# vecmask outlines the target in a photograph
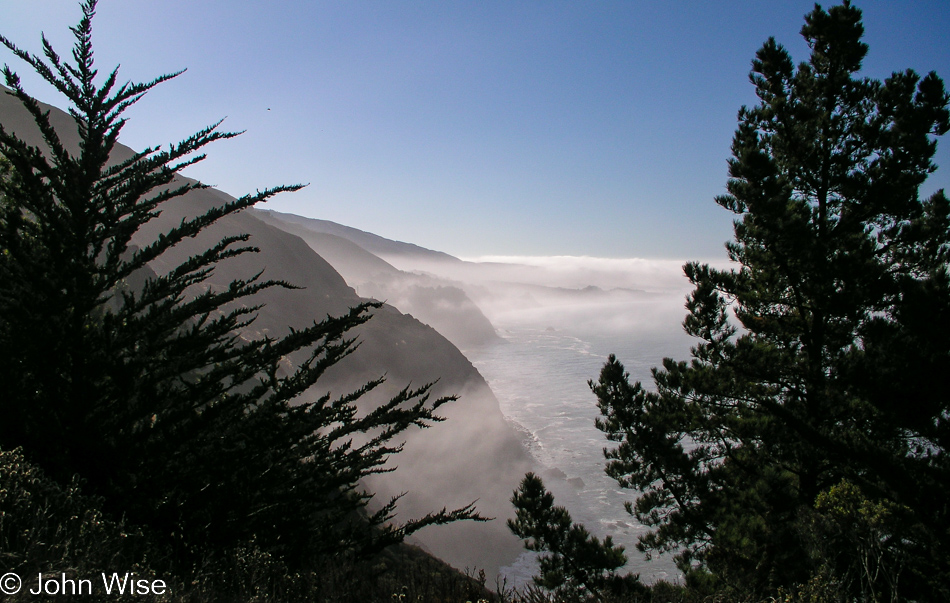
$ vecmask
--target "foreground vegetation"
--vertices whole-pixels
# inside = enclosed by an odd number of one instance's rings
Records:
[[[736,215],[735,240],[727,244],[730,271],[690,262],[684,269],[695,289],[688,299],[684,330],[698,340],[689,362],[667,360],[653,371],[655,392],[631,382],[621,363],[611,356],[593,387],[602,415],[597,424],[615,446],[605,450],[608,474],[622,486],[642,493],[627,509],[651,529],[637,545],[645,554],[673,553],[686,581],[681,594],[689,600],[950,601],[950,387],[950,274],[950,204],[942,190],[923,200],[918,190],[932,171],[937,138],[949,129],[948,96],[941,78],[903,70],[882,82],[857,76],[866,53],[860,11],[846,2],[827,11],[816,5],[801,30],[812,55],[796,67],[787,51],[772,38],[756,54],[750,79],[761,103],[740,110],[729,168],[728,193],[715,201]],[[624,552],[589,535],[556,506],[538,477],[529,474],[513,498],[519,514],[511,529],[547,557],[537,583],[570,598],[627,598],[649,590],[633,578],[617,576]]]
[[[92,29],[96,0],[85,0],[70,61],[63,60],[44,38],[42,56],[26,52],[2,35],[0,42],[66,97],[75,131],[56,131],[48,114],[22,87],[14,70],[4,66],[5,83],[32,117],[43,142],[38,148],[0,127],[0,380],[4,384],[0,413],[0,559],[5,569],[26,577],[51,572],[133,571],[140,577],[159,576],[170,588],[156,597],[171,600],[387,599],[400,588],[445,594],[484,594],[482,585],[399,543],[423,527],[464,520],[485,521],[471,505],[400,523],[393,521],[398,498],[369,507],[374,495],[360,486],[364,477],[386,471],[407,430],[441,421],[436,411],[454,397],[431,398],[429,385],[404,389],[389,400],[364,410],[357,404],[384,381],[380,378],[337,398],[319,391],[321,376],[356,349],[352,329],[364,323],[378,304],[366,303],[283,336],[245,337],[267,291],[295,286],[251,273],[220,288],[209,284],[217,266],[256,252],[245,234],[232,233],[217,241],[202,235],[226,217],[299,185],[276,187],[200,212],[146,241],[135,239],[171,202],[204,185],[177,178],[177,171],[202,160],[205,145],[234,136],[213,125],[168,148],[147,149],[122,160],[114,156],[125,110],[175,73],[144,83],[118,84],[117,69],[100,78],[94,64]],[[154,261],[197,238],[208,245],[159,274]]]

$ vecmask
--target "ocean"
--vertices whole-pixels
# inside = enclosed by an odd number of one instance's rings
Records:
[[[624,507],[624,501],[634,501],[637,492],[622,489],[604,473],[603,448],[611,444],[593,424],[599,413],[587,380],[596,379],[609,354],[615,354],[635,380],[641,380],[646,388],[652,389],[650,370],[666,357],[686,360],[692,340],[682,332],[680,324],[685,314],[682,294],[676,295],[646,295],[632,300],[509,311],[491,318],[505,343],[469,352],[469,357],[492,388],[507,419],[525,436],[525,445],[542,468],[540,473],[556,504],[567,508],[573,519],[601,539],[609,535],[615,543],[624,546],[629,561],[623,570],[639,574],[645,582],[678,580],[681,576],[669,557],[656,557],[648,561],[635,547],[638,536],[647,530]],[[516,563],[501,570],[510,584],[523,585],[537,572],[536,554],[525,552]]]

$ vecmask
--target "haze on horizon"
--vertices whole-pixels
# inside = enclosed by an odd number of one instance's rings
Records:
[[[577,257],[716,260],[724,257],[722,243],[730,238],[732,216],[712,201],[724,191],[729,148],[739,106],[756,102],[747,77],[754,52],[772,35],[800,61],[807,53],[798,32],[813,1],[735,0],[717,3],[618,1],[590,3],[418,2],[265,2],[101,0],[95,25],[98,68],[104,73],[121,62],[120,80],[145,80],[186,67],[187,73],[155,90],[132,110],[121,141],[136,149],[173,142],[227,115],[225,127],[245,134],[209,149],[209,159],[185,172],[236,196],[279,183],[309,182],[310,187],[267,204],[269,208],[328,220],[458,256]],[[950,78],[950,6],[943,0],[892,3],[855,1],[863,11],[869,53],[864,72],[877,79],[906,68]],[[72,47],[67,29],[80,15],[76,0],[2,0],[5,33],[22,48],[39,53],[42,30],[63,55]],[[923,186],[922,195],[950,185],[950,148],[939,147],[935,162],[943,167]],[[5,55],[38,99],[62,107],[62,98]]]

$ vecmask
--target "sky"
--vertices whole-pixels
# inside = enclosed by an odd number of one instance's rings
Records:
[[[276,197],[267,208],[328,220],[460,256],[586,256],[610,258],[722,259],[734,216],[713,202],[725,189],[729,149],[739,107],[757,102],[747,76],[754,53],[770,35],[788,48],[797,63],[808,56],[799,32],[813,2],[759,0],[642,2],[424,1],[101,0],[93,27],[97,64],[103,73],[120,63],[120,81],[142,81],[187,67],[185,74],[156,88],[131,110],[121,141],[136,149],[175,142],[226,116],[224,128],[245,134],[209,147],[208,159],[185,173],[237,196],[278,184],[309,183],[305,190]],[[950,78],[950,3],[942,0],[912,2],[860,1],[870,51],[863,74],[879,79],[906,67]],[[67,55],[72,41],[68,30],[81,16],[76,0],[0,0],[0,32],[24,49],[38,52],[43,31],[62,55]],[[63,100],[4,49],[0,57],[20,74],[27,89],[41,100],[63,107]],[[924,194],[950,187],[950,140],[943,140],[935,162],[943,167],[925,185]]]

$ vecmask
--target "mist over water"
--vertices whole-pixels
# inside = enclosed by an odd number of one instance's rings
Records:
[[[648,583],[660,579],[675,580],[680,575],[669,558],[644,559],[634,546],[645,528],[624,509],[624,502],[636,499],[636,492],[624,490],[604,474],[603,448],[610,444],[593,424],[599,412],[587,382],[596,379],[609,354],[615,354],[635,380],[652,390],[651,368],[659,365],[664,357],[687,359],[693,340],[683,333],[684,301],[690,288],[677,263],[650,264],[643,261],[610,261],[598,263],[578,261],[559,263],[553,257],[550,262],[536,261],[533,269],[518,268],[520,276],[533,275],[536,288],[501,280],[469,292],[495,326],[505,343],[466,352],[497,396],[503,413],[523,434],[527,448],[542,467],[542,479],[555,496],[555,503],[568,508],[574,520],[602,539],[608,535],[625,548],[628,559],[626,570],[638,574]],[[526,584],[538,569],[534,554],[525,552],[516,563],[502,569],[510,584]],[[627,286],[620,290],[604,288],[612,281]],[[503,276],[507,269],[501,266],[497,272]],[[592,284],[601,290],[584,289]],[[606,264],[614,274],[602,269]],[[572,285],[579,289],[562,290]],[[637,290],[626,288],[638,284]]]
[[[350,285],[365,293],[389,300],[439,329],[452,338],[489,384],[503,416],[519,435],[557,504],[568,508],[573,518],[602,540],[608,535],[627,552],[627,571],[639,574],[644,581],[677,580],[681,576],[668,556],[647,561],[636,549],[637,538],[647,530],[624,509],[624,502],[636,499],[637,492],[623,490],[604,473],[603,447],[611,445],[593,423],[599,412],[587,381],[596,379],[609,354],[615,354],[633,378],[652,390],[651,370],[666,358],[687,359],[693,340],[683,333],[684,304],[691,287],[682,271],[683,261],[558,256],[546,257],[515,257],[489,256],[461,261],[441,254],[381,248],[375,252],[387,265],[336,263]],[[523,551],[513,564],[508,556],[499,566],[508,586],[528,583],[538,570],[536,554]],[[505,508],[494,516],[503,518],[514,513],[508,502],[514,484],[497,493]],[[429,306],[444,308],[445,316],[437,316],[428,305],[416,303],[408,291],[431,297]],[[454,290],[469,306],[454,305],[445,292]],[[431,432],[420,450],[431,456]],[[479,420],[476,414],[453,418],[468,423]],[[479,431],[488,438],[490,430]]]
[[[591,286],[607,289],[623,288],[632,289],[648,289],[652,291],[668,291],[681,289],[685,283],[682,268],[683,262],[679,260],[664,260],[637,258],[604,258],[588,256],[481,256],[465,260],[483,267],[485,278],[494,276],[496,280],[515,280],[519,282],[556,287],[581,288]]]

